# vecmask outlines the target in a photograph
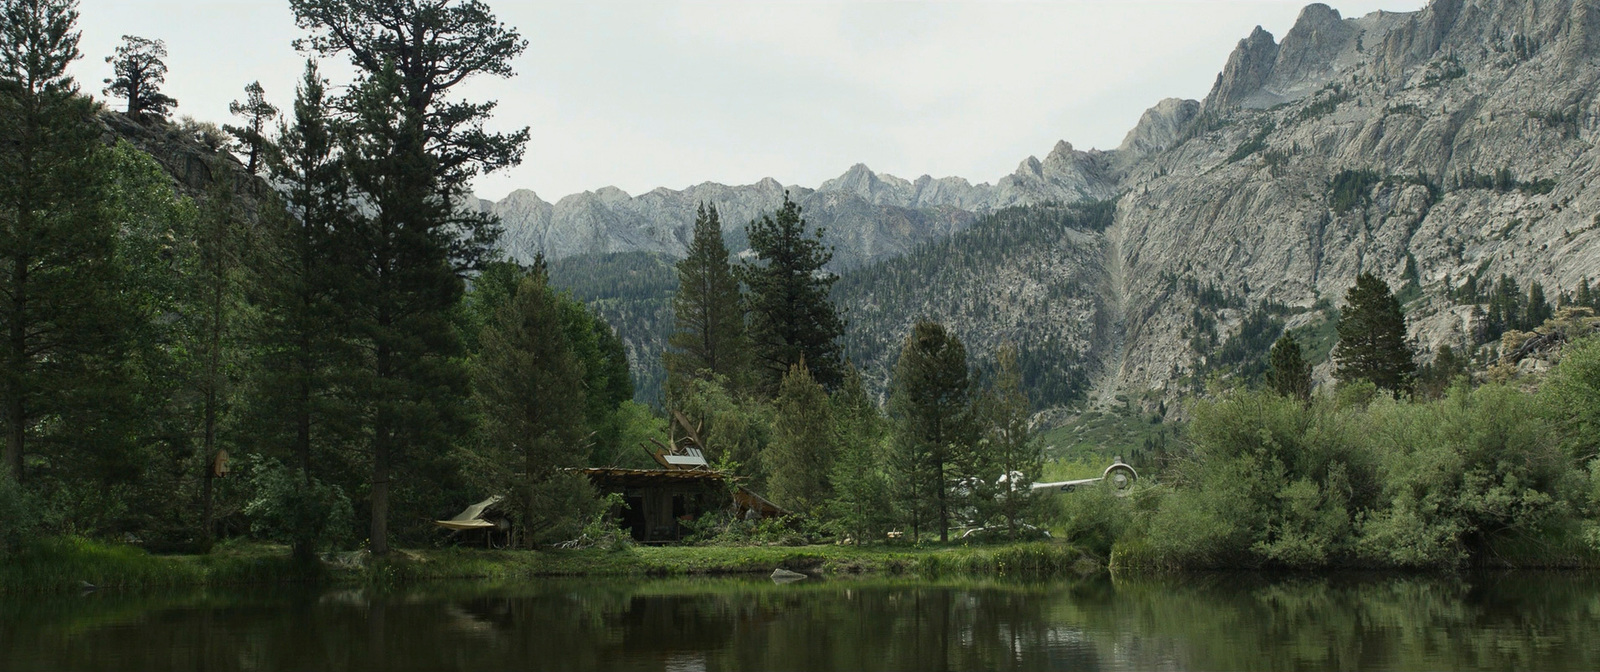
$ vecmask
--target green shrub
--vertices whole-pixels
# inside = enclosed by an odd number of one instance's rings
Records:
[[[1062,539],[1102,558],[1109,558],[1117,540],[1129,534],[1135,525],[1135,513],[1132,501],[1126,497],[1119,497],[1109,484],[1080,488],[1071,493],[1060,494],[1055,497],[1059,509],[1055,530]]]
[[[0,556],[4,556],[21,548],[36,537],[39,527],[37,508],[28,493],[8,474],[0,474]]]
[[[1351,413],[1322,398],[1309,405],[1268,392],[1246,392],[1197,407],[1190,431],[1195,457],[1179,470],[1177,491],[1163,500],[1149,523],[1148,547],[1163,563],[1190,566],[1273,565],[1295,567],[1318,566],[1342,560],[1352,554],[1352,530],[1357,512],[1367,507],[1378,491],[1374,461],[1359,443],[1351,425]]]
[[[1569,457],[1578,463],[1586,463],[1600,456],[1600,337],[1591,337],[1568,345],[1563,352],[1563,358],[1540,393],[1545,406],[1562,431],[1565,445]]]
[[[324,483],[314,478],[306,479],[271,458],[261,458],[246,465],[252,496],[243,509],[251,524],[251,531],[256,537],[294,544],[304,550],[319,550],[337,546],[347,541],[347,531],[352,529],[353,511],[349,500],[339,486]]]
[[[1480,557],[1494,544],[1512,539],[1545,536],[1572,522],[1570,516],[1583,494],[1582,473],[1563,455],[1557,435],[1534,396],[1504,385],[1492,385],[1474,390],[1459,385],[1441,402],[1412,404],[1383,400],[1371,406],[1362,435],[1369,438],[1374,453],[1382,456],[1383,506],[1373,511],[1361,530],[1363,555],[1374,563],[1399,566],[1455,566]]]

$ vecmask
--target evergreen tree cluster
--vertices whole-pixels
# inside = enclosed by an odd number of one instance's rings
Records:
[[[1475,345],[1495,341],[1508,331],[1533,331],[1554,316],[1556,307],[1585,307],[1600,312],[1600,295],[1591,288],[1588,278],[1582,278],[1577,287],[1569,291],[1558,291],[1554,298],[1548,297],[1544,285],[1536,280],[1530,282],[1526,291],[1522,289],[1516,279],[1503,274],[1491,284],[1480,283],[1479,277],[1479,273],[1469,275],[1458,285],[1450,288],[1450,296],[1457,304],[1476,304],[1480,311]]]
[[[482,129],[495,105],[456,99],[452,87],[476,75],[505,76],[526,42],[476,2],[411,3],[298,0],[289,3],[309,37],[299,45],[310,54],[351,59],[353,80],[335,87],[310,60],[285,119],[257,83],[234,108],[243,171],[217,156],[210,186],[183,194],[155,160],[124,143],[103,144],[95,106],[66,72],[79,53],[74,0],[0,0],[0,334],[0,399],[4,476],[59,528],[94,535],[131,535],[153,545],[205,545],[216,535],[258,534],[291,543],[298,555],[364,538],[372,552],[435,538],[425,521],[449,516],[486,492],[505,493],[522,513],[525,543],[571,534],[596,505],[585,481],[560,467],[637,462],[639,451],[621,449],[654,419],[629,406],[633,391],[624,344],[597,313],[550,286],[544,270],[494,260],[497,221],[457,208],[472,177],[518,163],[528,131],[497,134]],[[161,42],[129,37],[115,55],[106,93],[128,100],[127,116],[158,129],[174,101],[160,92],[166,70]],[[275,190],[252,175],[264,169]]]
[[[983,387],[961,341],[941,324],[920,320],[903,340],[891,384],[887,416],[872,399],[857,368],[837,358],[842,319],[826,296],[835,279],[821,270],[830,255],[819,246],[820,233],[808,233],[797,206],[786,200],[773,215],[753,222],[748,231],[756,261],[737,265],[730,261],[715,207],[701,206],[689,255],[677,265],[679,286],[673,301],[676,327],[665,355],[667,403],[700,425],[708,456],[820,530],[859,540],[878,538],[891,529],[904,530],[912,540],[935,535],[946,541],[952,528],[995,526],[1014,536],[1036,515],[1030,485],[1043,466],[1030,426],[1031,412],[1016,347],[1001,349],[995,386]],[[774,385],[769,377],[776,362],[789,367]]]

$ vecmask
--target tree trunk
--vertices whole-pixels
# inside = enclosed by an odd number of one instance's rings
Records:
[[[387,536],[387,524],[389,500],[390,459],[388,441],[386,434],[387,428],[380,428],[374,442],[370,549],[373,555],[382,556],[389,552]]]
[[[225,224],[225,220],[211,221],[211,297],[209,309],[208,339],[205,378],[202,451],[205,472],[203,488],[202,539],[211,540],[213,533],[212,482],[214,475],[213,466],[217,457],[216,437],[221,369],[221,356],[225,286],[225,264],[223,256],[226,234],[220,230]]]
[[[202,509],[202,541],[209,543],[213,538],[214,534],[213,517],[213,492],[214,464],[215,456],[208,456],[203,466]]]
[[[311,428],[312,366],[310,352],[311,348],[306,338],[302,335],[299,346],[300,350],[298,378],[299,385],[296,414],[296,441],[295,446],[305,484],[310,485],[312,475]]]
[[[389,504],[389,486],[391,475],[391,457],[393,422],[386,401],[380,400],[374,418],[371,527],[370,550],[375,555],[382,556],[390,552],[387,537],[387,523]],[[377,379],[381,384],[390,378],[390,354],[387,347],[379,345],[377,355]]]
[[[4,466],[19,485],[23,482],[23,460],[27,431],[26,381],[25,374],[28,368],[26,311],[27,307],[27,272],[30,261],[25,253],[13,260],[12,291],[14,297],[11,308],[9,342],[11,359],[9,376],[14,381],[5,392],[10,396],[7,400],[7,434],[4,449]],[[31,228],[25,225],[25,214],[19,218],[19,228],[25,234]]]
[[[17,483],[21,484],[23,480],[23,449],[26,433],[26,407],[20,390],[12,390],[7,410],[8,428],[4,452],[5,467]]]

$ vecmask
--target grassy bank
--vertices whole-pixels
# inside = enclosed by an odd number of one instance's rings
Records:
[[[401,584],[425,581],[464,579],[509,580],[555,576],[661,576],[767,573],[779,568],[821,575],[875,574],[932,577],[955,575],[1044,577],[1098,571],[1099,564],[1069,544],[1035,543],[993,546],[895,547],[802,546],[794,547],[628,547],[612,550],[501,551],[466,549],[403,551],[375,563],[359,554],[336,554],[309,568],[292,563],[286,547],[261,544],[223,544],[206,555],[156,556],[130,546],[104,544],[75,537],[43,541],[0,562],[0,593],[77,591],[85,587],[144,589],[183,586],[236,585],[300,582]]]

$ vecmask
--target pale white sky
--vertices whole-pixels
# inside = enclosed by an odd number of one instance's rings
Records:
[[[502,20],[518,28],[531,43],[511,80],[481,79],[461,88],[468,97],[500,100],[495,128],[531,127],[532,137],[523,166],[478,181],[479,195],[498,199],[515,188],[533,189],[547,200],[612,184],[634,195],[661,186],[677,189],[705,181],[745,185],[766,177],[813,187],[858,163],[903,177],[958,175],[980,183],[1007,175],[1028,155],[1043,155],[1061,138],[1080,148],[1115,148],[1143,111],[1164,97],[1203,98],[1238,40],[1260,24],[1281,40],[1305,3],[1301,0],[1076,0],[925,2],[594,0],[578,2],[487,0]],[[84,59],[74,69],[85,90],[98,96],[110,67],[103,61],[124,33],[167,41],[170,54],[166,93],[180,100],[177,114],[227,124],[229,104],[251,80],[261,81],[273,103],[288,110],[304,60],[289,44],[298,34],[286,0],[81,0]],[[1425,0],[1331,0],[1345,18],[1377,10],[1413,11]]]

